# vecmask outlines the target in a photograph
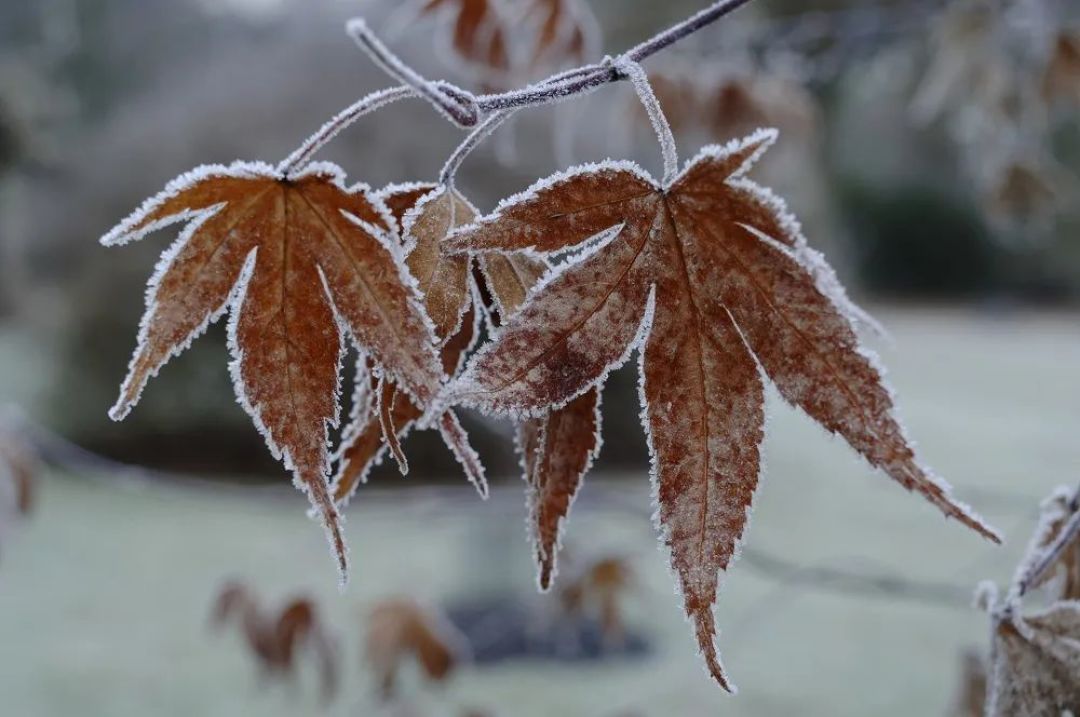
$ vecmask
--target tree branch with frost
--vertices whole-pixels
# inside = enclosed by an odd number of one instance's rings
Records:
[[[403,85],[378,91],[362,98],[327,122],[279,165],[278,170],[285,175],[299,168],[340,132],[362,117],[394,101],[408,97],[418,97],[426,100],[441,114],[458,127],[475,129],[452,154],[441,176],[440,183],[449,182],[463,158],[490,135],[508,117],[499,115],[508,111],[550,104],[591,92],[607,84],[632,79],[631,69],[653,55],[724,17],[752,0],[720,0],[687,19],[659,33],[617,56],[561,72],[526,87],[501,93],[476,95],[448,81],[427,79],[387,47],[361,17],[350,20],[346,26],[348,34],[379,68]],[[666,161],[670,153],[661,135]]]

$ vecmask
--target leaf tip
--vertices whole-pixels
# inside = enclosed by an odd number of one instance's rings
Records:
[[[729,680],[713,646],[710,645],[708,650],[705,651],[706,657],[707,669],[711,678],[723,689],[730,694],[734,696],[738,693],[738,689],[736,685]]]
[[[550,590],[553,582],[554,567],[550,558],[545,557],[541,560],[538,578],[538,586],[541,593],[545,593]]]
[[[107,412],[109,418],[115,422],[119,422],[125,419],[132,409],[132,402],[127,397],[122,395],[112,407]]]

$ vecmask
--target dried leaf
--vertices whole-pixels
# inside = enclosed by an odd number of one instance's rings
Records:
[[[669,186],[663,187],[630,163],[604,162],[555,176],[502,203],[495,214],[454,234],[444,243],[449,251],[559,251],[586,246],[547,277],[491,343],[475,355],[453,387],[453,395],[463,403],[499,413],[534,415],[561,407],[602,381],[641,343],[643,421],[650,437],[660,524],[702,652],[715,680],[729,689],[715,646],[714,606],[720,572],[727,569],[744,530],[759,472],[764,397],[759,364],[786,400],[800,408],[905,487],[919,492],[944,512],[996,542],[998,535],[948,494],[948,489],[919,464],[893,412],[891,396],[871,355],[857,340],[829,271],[808,247],[780,200],[742,176],[776,136],[763,130],[740,142],[704,150]]]
[[[1041,81],[1042,96],[1047,102],[1064,101],[1080,104],[1080,32],[1071,32],[1062,31],[1056,38]]]
[[[609,644],[617,644],[623,640],[625,633],[622,615],[622,598],[635,584],[634,572],[625,557],[607,556],[595,560],[585,566],[583,570],[559,590],[559,597],[564,611],[570,615],[580,615],[592,610],[598,614],[603,638]]]
[[[545,416],[524,421],[518,425],[516,445],[522,460],[523,476],[527,487],[528,529],[538,567],[538,580],[541,590],[549,590],[556,571],[556,557],[560,546],[563,524],[583,479],[599,452],[601,419],[599,391],[594,388]],[[485,254],[479,257],[483,280],[500,315],[509,316],[515,313],[548,269],[547,261],[526,252],[512,254]]]
[[[1053,215],[1061,203],[1062,197],[1050,167],[1041,166],[1039,162],[1030,160],[1019,160],[1010,162],[1000,169],[989,190],[987,201],[989,213],[994,217],[1024,221],[1028,221]]]
[[[527,420],[519,425],[517,443],[523,459],[524,477],[526,481],[530,536],[539,570],[538,582],[542,590],[549,590],[556,571],[556,556],[560,547],[564,521],[581,485],[582,479],[599,453],[600,445],[599,435],[601,419],[599,390],[592,388],[566,405],[553,411],[546,417]]]
[[[328,704],[337,693],[339,681],[339,656],[336,642],[322,624],[314,603],[307,598],[292,599],[275,615],[263,611],[248,588],[240,583],[230,582],[223,586],[213,607],[212,620],[214,627],[220,630],[231,619],[235,619],[245,638],[250,652],[260,665],[261,674],[279,679],[295,680],[298,669],[298,657],[301,650],[310,648],[319,662],[323,701]]]
[[[390,699],[395,693],[397,674],[404,660],[411,657],[415,659],[428,679],[438,682],[445,681],[467,652],[464,637],[440,614],[408,598],[382,600],[370,611],[365,644],[366,660],[378,678],[383,699]]]
[[[473,221],[478,213],[460,194],[429,185],[409,185],[391,188],[382,195],[402,228],[408,253],[406,262],[424,297],[425,308],[432,319],[441,345],[442,370],[447,375],[456,375],[465,354],[471,347],[478,333],[472,308],[471,263],[468,257],[443,255],[440,249],[441,240],[454,228]],[[339,455],[339,466],[333,482],[334,502],[346,503],[374,465],[381,460],[384,446],[388,446],[405,473],[406,467],[400,445],[422,415],[422,411],[405,395],[399,395],[393,382],[385,381],[377,391],[376,411],[354,412],[353,421],[346,429]],[[448,446],[482,495],[488,492],[483,469],[453,413],[448,411],[440,420],[439,428]],[[370,380],[358,371],[358,384]]]
[[[120,421],[137,401],[146,382],[228,308],[232,311],[229,332],[237,397],[262,432],[273,454],[285,463],[322,517],[344,578],[347,571],[346,548],[337,511],[326,487],[329,464],[327,430],[338,421],[339,368],[346,331],[362,352],[422,407],[430,404],[442,380],[432,327],[419,303],[414,284],[403,264],[386,208],[363,187],[345,188],[342,170],[325,163],[285,179],[268,165],[237,163],[230,166],[209,166],[181,176],[103,238],[105,245],[121,244],[177,222],[188,222],[176,243],[166,252],[149,284],[146,313],[141,323],[137,348],[111,417]]]
[[[1011,610],[1002,611],[995,619],[991,663],[988,717],[1045,717],[1062,715],[1067,710],[1074,714],[1080,713],[1080,601],[1060,601],[1047,608],[1022,617]]]

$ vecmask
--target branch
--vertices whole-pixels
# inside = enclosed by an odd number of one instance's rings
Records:
[[[482,95],[476,98],[478,107],[481,112],[546,104],[589,92],[609,83],[630,79],[619,66],[620,60],[639,63],[684,38],[711,24],[752,0],[720,0],[691,17],[663,31],[623,53],[613,62],[583,66],[574,71],[579,76],[567,78],[567,73],[558,76],[562,81],[554,82],[550,78],[533,87],[499,94]]]
[[[628,68],[686,37],[744,5],[751,0],[720,0],[709,7],[627,51],[615,59],[607,58],[601,63],[589,64],[556,74],[526,88],[502,93],[477,96],[449,82],[428,80],[392,52],[376,35],[362,18],[351,19],[346,26],[347,32],[380,69],[403,85],[378,91],[362,98],[327,122],[278,166],[279,172],[286,177],[309,160],[316,152],[359,118],[392,102],[411,96],[425,99],[451,122],[462,128],[476,128],[457,149],[447,162],[440,179],[443,184],[449,183],[464,158],[508,117],[511,110],[547,104],[590,92],[609,83],[631,79]],[[666,163],[673,155],[663,141]]]
[[[475,126],[480,118],[472,95],[448,83],[429,81],[400,59],[383,44],[361,17],[349,21],[346,26],[346,31],[369,56],[377,66],[389,75],[409,87],[419,95],[427,100],[454,123],[463,128]]]

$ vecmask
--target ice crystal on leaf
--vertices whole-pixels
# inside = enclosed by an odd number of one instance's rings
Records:
[[[1080,601],[1059,601],[1046,608],[1023,616],[1007,611],[995,619],[992,644],[989,701],[986,714],[992,717],[1032,717],[1080,713],[1080,627]]]
[[[473,309],[469,257],[443,255],[439,244],[452,228],[475,220],[477,212],[458,192],[423,184],[387,188],[381,195],[404,234],[408,268],[416,279],[440,345],[442,370],[447,376],[456,373],[464,355],[471,347],[478,333]],[[361,364],[357,379],[358,383],[370,381],[376,399],[354,414],[351,425],[345,429],[333,491],[334,500],[339,503],[346,502],[388,448],[404,473],[407,466],[400,445],[424,412],[406,395],[400,395],[392,378],[374,376],[366,365]],[[487,487],[483,469],[453,412],[448,410],[439,420],[439,429],[445,441],[481,495],[486,495]]]
[[[265,164],[238,164],[202,168],[178,178],[102,239],[105,245],[124,243],[175,222],[189,222],[151,279],[137,346],[118,401],[109,415],[119,421],[132,409],[149,379],[227,309],[231,311],[230,340],[237,397],[262,432],[273,454],[283,461],[321,515],[344,578],[348,565],[339,515],[328,490],[328,427],[338,423],[339,370],[346,332],[362,352],[416,404],[427,407],[436,396],[443,378],[432,327],[418,299],[415,283],[402,264],[393,225],[385,206],[363,186],[345,187],[341,170],[329,164],[314,165],[293,177],[284,177]]]
[[[1080,714],[1080,492],[1060,487],[1042,504],[1039,522],[1004,600],[985,599],[982,606],[990,611],[992,628],[986,716],[991,717],[1035,717],[1043,715]],[[1025,599],[1036,587],[1042,590],[1044,604],[1034,610],[1025,608]]]
[[[486,410],[518,416],[538,415],[566,405],[593,388],[640,343],[645,427],[650,439],[660,527],[705,661],[715,680],[730,689],[715,646],[714,606],[720,573],[728,568],[743,533],[758,479],[763,428],[764,372],[783,396],[909,490],[920,492],[943,512],[996,542],[1000,538],[919,463],[893,411],[891,395],[871,354],[861,346],[833,285],[819,268],[805,263],[804,240],[778,200],[743,175],[775,138],[775,131],[760,131],[737,143],[706,149],[664,186],[630,163],[604,162],[557,175],[502,203],[494,214],[453,234],[443,245],[454,252],[564,252],[618,225],[621,229],[548,273],[490,344],[478,351],[451,389],[455,400]]]
[[[522,421],[517,427],[516,444],[520,454],[527,493],[527,524],[538,568],[538,581],[542,591],[550,588],[556,569],[556,560],[563,524],[584,477],[599,452],[601,419],[599,390],[594,387],[566,405],[556,408],[546,415]],[[501,254],[489,253],[480,256],[481,277],[501,320],[514,314],[548,270],[548,262],[527,252]]]

